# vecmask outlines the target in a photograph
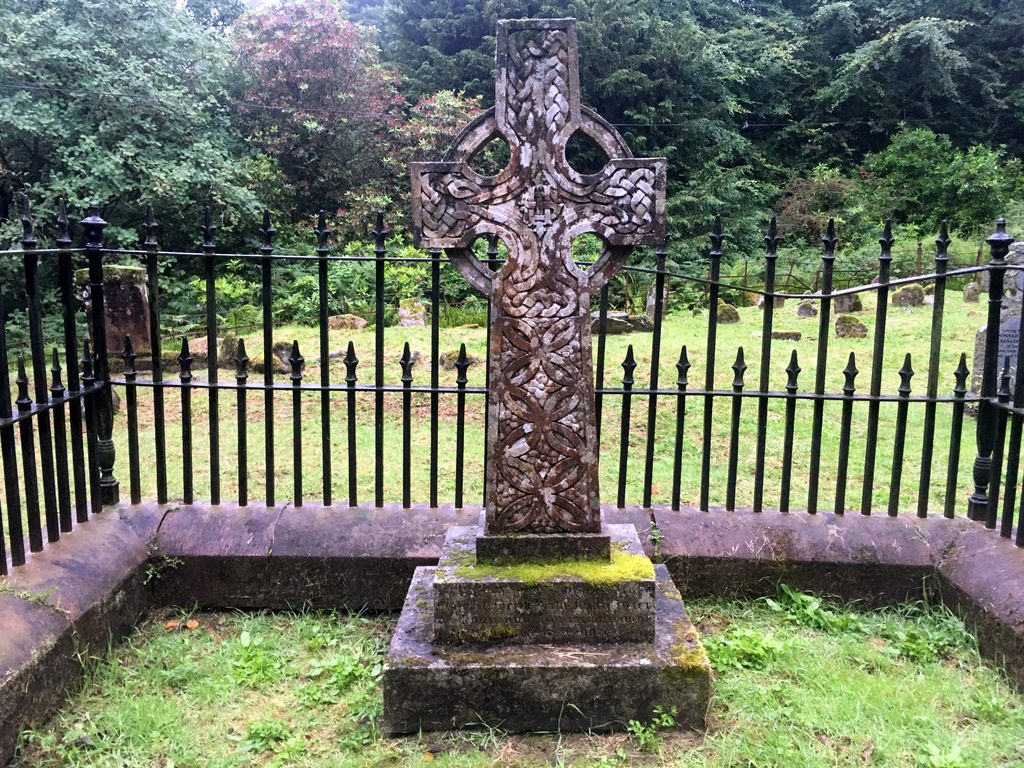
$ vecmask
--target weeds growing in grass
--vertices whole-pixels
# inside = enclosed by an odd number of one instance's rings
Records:
[[[979,657],[974,639],[947,610],[924,604],[862,612],[783,587],[772,599],[747,602],[716,600],[692,601],[688,607],[703,634],[717,674],[707,733],[696,734],[671,728],[679,713],[661,709],[650,722],[628,722],[625,734],[509,735],[498,722],[452,734],[427,733],[400,739],[383,738],[376,725],[382,710],[380,679],[392,618],[307,612],[297,614],[173,613],[152,616],[136,635],[101,661],[78,696],[46,728],[25,733],[17,768],[239,768],[243,766],[330,768],[427,765],[461,768],[552,765],[598,767],[652,765],[682,768],[872,766],[883,768],[1007,768],[1024,764],[1024,698]]]

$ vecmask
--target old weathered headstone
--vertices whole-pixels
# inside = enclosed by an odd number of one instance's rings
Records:
[[[807,300],[801,300],[797,305],[795,310],[797,317],[806,318],[814,317],[818,315],[818,310],[817,306],[813,301]]]
[[[891,302],[893,306],[906,307],[912,307],[924,305],[924,291],[921,285],[916,283],[910,283],[896,290],[892,295]]]
[[[837,314],[848,314],[863,311],[863,304],[859,294],[842,294],[834,297],[833,302],[833,311]]]
[[[1017,349],[1022,326],[1022,316],[1019,310],[1007,317],[1004,313],[1001,317],[997,357],[997,375],[1001,373],[1005,360],[1009,357],[1011,378],[1010,387],[1012,393],[1016,375]],[[987,336],[987,326],[983,326],[977,331],[972,371],[972,391],[976,394],[980,393],[984,367],[985,348]]]
[[[126,336],[130,336],[134,351],[141,356],[150,355],[152,348],[150,329],[150,310],[145,268],[123,265],[105,265],[103,269],[106,340],[108,353],[111,358],[116,358],[124,347]],[[76,276],[78,283],[83,286],[83,299],[86,317],[90,319],[90,336],[91,332],[91,313],[87,270],[81,270]]]
[[[785,298],[780,296],[775,296],[773,299],[773,309],[778,309],[784,307],[785,303]],[[761,295],[756,302],[756,306],[763,309],[764,306],[767,300],[767,296]]]
[[[656,705],[677,707],[682,723],[699,724],[704,721],[710,685],[708,661],[667,572],[644,555],[635,527],[604,524],[599,499],[591,342],[590,299],[623,263],[633,246],[664,241],[665,160],[635,159],[614,127],[579,103],[576,28],[573,19],[505,21],[498,25],[496,103],[458,134],[443,163],[412,163],[414,232],[421,247],[443,248],[472,286],[490,298],[492,320],[489,365],[486,502],[479,526],[450,528],[437,568],[418,568],[392,642],[384,677],[385,726],[391,733],[454,728],[481,719],[511,730],[578,729],[648,718]],[[564,151],[576,132],[586,134],[609,158],[600,172],[584,175],[571,168]],[[482,176],[469,165],[476,152],[494,139],[506,141],[512,158],[495,176]],[[506,264],[496,273],[472,256],[473,240],[497,234],[509,249]],[[595,232],[606,243],[602,257],[586,271],[572,262],[572,239]]]
[[[398,309],[399,325],[405,327],[420,327],[425,325],[426,321],[426,308],[419,298],[412,297],[400,300]]]
[[[835,324],[835,334],[837,338],[866,338],[868,334],[868,329],[858,318],[851,314],[841,314],[836,317]]]
[[[652,325],[655,321],[655,316],[657,293],[657,287],[656,283],[651,283],[646,294],[645,305],[645,316]],[[662,317],[667,312],[669,292],[668,287],[664,286],[662,292]]]
[[[978,303],[980,298],[980,289],[977,282],[972,281],[964,285],[963,292],[963,299],[964,303]]]
[[[1024,267],[1024,241],[1011,244],[1005,258],[1006,264]],[[1004,290],[1009,293],[1016,289],[1016,275],[1020,274],[1022,270],[1007,270],[1004,280]],[[982,292],[987,293],[989,289],[989,278],[990,276],[988,270],[977,273],[977,280],[979,287]]]

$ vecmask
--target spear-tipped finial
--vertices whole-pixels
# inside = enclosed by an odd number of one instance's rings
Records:
[[[903,365],[899,371],[900,380],[900,384],[897,391],[902,396],[909,396],[911,390],[910,381],[915,372],[912,367],[912,354],[907,352]]]
[[[952,242],[948,232],[948,221],[943,219],[940,225],[940,229],[935,241],[936,247],[936,261],[948,261],[948,248]]]
[[[621,365],[624,370],[623,383],[626,386],[632,386],[634,383],[634,372],[637,366],[634,356],[633,347],[631,343],[627,348],[627,352]]]
[[[468,382],[467,371],[470,364],[466,351],[466,347],[463,342],[460,346],[458,357],[455,362],[455,366],[457,371],[456,382],[459,385],[464,385]]]
[[[124,347],[121,355],[125,363],[125,373],[132,376],[136,373],[135,368],[135,362],[138,356],[134,349],[129,335],[125,335]]]
[[[739,391],[743,389],[744,383],[743,378],[748,366],[746,365],[744,357],[744,350],[742,346],[738,348],[736,359],[731,367],[734,372],[734,379],[732,385],[735,391]]]
[[[790,361],[786,369],[787,377],[787,381],[786,388],[788,393],[792,394],[796,392],[798,387],[797,378],[801,371],[798,361],[797,351],[794,349],[791,353]]]
[[[69,228],[69,222],[67,214],[65,199],[62,197],[58,199],[57,232],[56,242],[60,248],[65,248],[70,247],[72,243]]]
[[[1010,398],[1010,385],[1011,373],[1010,356],[1005,356],[1003,366],[1000,377],[1000,385],[998,393],[998,399],[1003,402],[1008,402]]]
[[[19,354],[18,359],[18,371],[16,381],[18,392],[16,403],[19,411],[26,411],[31,409],[32,402],[29,396],[28,389],[28,380],[24,358],[24,356]]]
[[[722,218],[720,214],[717,214],[714,220],[712,231],[707,235],[711,241],[711,250],[709,255],[713,258],[721,257],[722,253],[722,248],[725,237],[723,229]]]
[[[844,384],[843,388],[844,394],[853,396],[855,389],[854,381],[859,372],[856,366],[855,359],[855,353],[851,352],[849,356],[847,366],[843,369],[844,379]]]
[[[82,378],[84,382],[87,378],[90,382],[93,380],[93,362],[89,340],[87,338],[83,340],[83,355],[80,362],[82,370]]]
[[[346,384],[354,385],[357,380],[356,369],[359,361],[355,353],[353,342],[349,340],[346,353],[343,361],[346,368]]]
[[[52,380],[50,391],[54,399],[62,397],[65,390],[62,380],[62,370],[58,350],[55,345],[52,350],[51,374]]]
[[[777,257],[777,248],[782,239],[778,234],[776,217],[772,216],[769,223],[767,233],[763,240],[765,245],[766,253],[766,257],[770,259]]]
[[[24,248],[27,249],[33,248],[37,245],[38,241],[34,233],[34,221],[31,213],[29,197],[26,193],[21,196],[21,221],[23,232],[21,241]]]
[[[294,339],[288,359],[291,370],[290,377],[294,384],[301,381],[303,368],[305,364],[305,360],[299,350],[298,341]]]
[[[260,246],[260,250],[265,254],[269,254],[272,250],[272,238],[275,231],[271,224],[271,217],[269,209],[264,208],[262,216],[262,225],[258,230],[261,239]]]
[[[830,217],[827,223],[825,234],[822,236],[823,250],[823,259],[827,260],[834,259],[836,247],[838,242],[838,237],[836,233],[835,219]]]
[[[233,360],[236,366],[236,377],[240,382],[244,382],[248,375],[248,366],[250,361],[245,348],[244,339],[239,338]]]
[[[375,212],[375,222],[374,229],[372,233],[375,239],[375,247],[379,249],[383,248],[385,239],[390,232],[386,229],[383,211],[379,210]]]
[[[203,238],[202,246],[205,251],[212,251],[215,247],[214,234],[220,228],[214,223],[210,205],[204,206],[204,216],[202,228]]]
[[[676,366],[678,373],[677,382],[677,387],[681,389],[685,388],[688,384],[688,372],[691,367],[691,364],[688,358],[687,349],[686,345],[682,345],[679,360],[677,361]]]
[[[317,244],[316,249],[319,254],[323,256],[328,252],[328,239],[332,233],[327,225],[325,211],[320,209],[318,216],[317,224],[314,232],[317,238]]]
[[[402,370],[401,381],[405,384],[411,384],[413,379],[412,374],[412,370],[414,363],[411,352],[409,343],[405,342],[402,356],[400,362]]]
[[[153,212],[152,205],[147,205],[145,219],[143,225],[144,236],[143,247],[147,249],[155,250],[158,246],[158,242],[156,236],[156,232],[159,226],[156,220]]]
[[[188,338],[182,335],[182,340],[181,351],[178,357],[180,368],[180,380],[183,382],[190,382],[193,377],[191,369],[194,359],[190,352]]]
[[[966,364],[966,353],[962,353],[960,357],[959,363],[954,373],[955,381],[954,394],[959,397],[963,397],[967,391],[966,381],[970,374],[970,370]]]

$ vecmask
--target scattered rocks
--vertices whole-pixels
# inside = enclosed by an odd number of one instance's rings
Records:
[[[978,303],[979,301],[981,292],[977,282],[971,281],[964,286],[963,291],[963,299],[964,303]]]
[[[625,312],[610,312],[606,315],[606,334],[615,335],[640,331],[652,331],[653,325],[645,315],[635,316]],[[599,332],[600,324],[600,314],[597,310],[591,313],[593,334]]]
[[[730,324],[739,322],[740,318],[737,308],[720,300],[717,309],[717,321],[722,324]]]
[[[459,356],[459,350],[450,350],[441,354],[439,358],[439,364],[442,369],[447,370],[455,370],[457,361]],[[467,355],[467,360],[470,365],[474,365],[479,363],[479,359],[472,355]]]
[[[833,301],[833,308],[837,314],[846,314],[863,311],[863,304],[859,294],[843,294],[845,295],[836,296]]]
[[[771,331],[771,338],[775,340],[800,341],[802,338],[802,333],[798,331]]]
[[[920,284],[912,283],[904,286],[895,292],[892,297],[892,302],[893,306],[908,307],[920,306],[924,304],[924,290]]]
[[[814,317],[818,315],[818,308],[814,301],[806,300],[801,300],[796,307],[796,313],[797,317],[806,318]]]
[[[357,330],[367,327],[368,321],[356,315],[350,314],[343,314],[328,317],[328,328],[332,330],[340,330],[344,329]]]
[[[290,373],[291,369],[289,364],[282,360],[277,354],[273,354],[271,360],[271,364],[273,368],[273,373],[278,374],[285,374]],[[250,364],[250,371],[253,373],[263,373],[265,368],[265,362],[262,352],[251,355]]]
[[[426,319],[426,309],[419,298],[412,297],[400,300],[398,309],[399,321],[399,325],[405,327],[411,327],[424,326]]]
[[[837,316],[835,323],[835,334],[837,338],[866,338],[868,334],[868,328],[856,316],[849,314],[842,314]]]

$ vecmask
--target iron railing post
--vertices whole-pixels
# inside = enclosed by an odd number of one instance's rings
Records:
[[[974,491],[968,501],[968,519],[982,521],[987,520],[989,499],[988,492],[992,471],[992,455],[994,447],[996,424],[996,408],[993,403],[996,393],[1001,306],[1006,263],[1005,258],[1014,239],[1006,231],[1006,223],[1003,217],[996,222],[996,231],[986,240],[990,247],[989,282],[989,300],[984,363],[976,430],[977,454],[973,469]]]
[[[101,504],[114,505],[119,502],[119,483],[113,473],[115,462],[115,449],[112,437],[113,421],[113,403],[109,372],[106,328],[103,265],[103,232],[107,223],[99,216],[97,202],[91,202],[85,219],[80,221],[85,233],[85,250],[88,261],[94,360],[94,379],[101,389],[95,394],[97,427],[97,462],[100,475]]]

